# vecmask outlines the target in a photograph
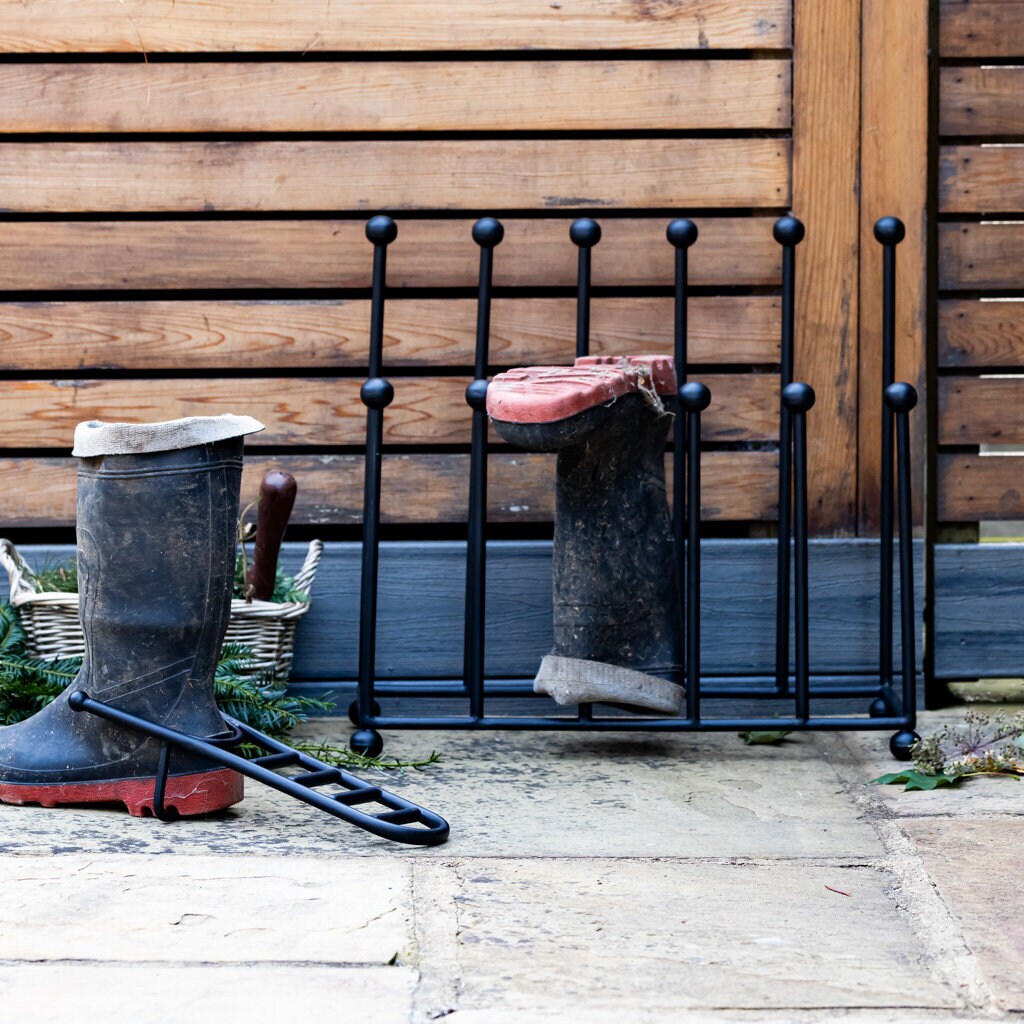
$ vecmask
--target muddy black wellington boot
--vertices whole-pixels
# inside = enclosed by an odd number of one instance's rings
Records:
[[[51,805],[117,801],[135,815],[151,813],[159,742],[89,713],[72,711],[66,698],[76,690],[147,720],[201,737],[214,737],[229,732],[214,700],[213,674],[230,613],[242,457],[243,435],[263,427],[250,417],[222,415],[143,425],[84,423],[76,429],[74,454],[80,456],[77,515],[79,612],[85,640],[84,663],[75,681],[54,702],[26,721],[0,729],[0,802]],[[165,803],[183,816],[205,813],[236,804],[243,796],[241,776],[181,750],[172,751]]]
[[[672,419],[658,396],[676,392],[673,361],[667,357],[644,356],[627,358],[585,357],[571,367],[539,367],[513,370],[496,376],[487,391],[487,411],[501,438],[529,450],[558,451],[553,565],[554,649],[543,659],[534,684],[535,692],[548,694],[561,704],[604,702],[665,714],[677,714],[685,692],[677,682],[681,658],[681,627],[675,552],[664,478],[665,441]]]

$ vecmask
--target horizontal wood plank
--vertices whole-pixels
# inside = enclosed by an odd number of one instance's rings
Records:
[[[0,7],[0,52],[280,52],[477,50],[537,49],[715,49],[788,47],[789,43],[789,5],[787,0],[582,0],[556,4],[542,0],[479,4],[470,0],[351,0],[327,5],[321,0],[289,0],[285,10],[277,0],[100,0],[83,5],[75,0],[4,0]]]
[[[939,521],[956,522],[975,522],[983,520],[1024,520],[1024,459],[1016,455],[974,455],[940,454],[938,458],[937,495],[937,513]]]
[[[1024,302],[1011,299],[972,300],[951,299],[938,302],[938,341],[939,365],[947,367],[1024,367]]]
[[[267,378],[221,379],[0,381],[0,448],[68,448],[77,422],[90,419],[131,422],[156,422],[197,415],[215,415],[226,412],[245,413],[263,422],[267,429],[251,439],[253,446],[282,445],[363,445],[366,413],[359,399],[360,378]],[[384,444],[463,444],[469,442],[471,414],[463,396],[469,377],[394,378],[395,400],[384,412]],[[703,439],[718,441],[770,440],[777,435],[778,386],[775,374],[709,374],[700,376],[712,391],[713,403],[702,418]]]
[[[962,145],[941,147],[939,166],[939,205],[942,212],[951,213],[1024,212],[1024,145],[988,145],[974,146]]]
[[[536,139],[377,141],[155,142],[9,143],[0,148],[0,195],[5,209],[18,212],[72,212],[91,211],[170,212],[347,210],[360,211],[440,210],[719,207],[783,207],[789,204],[789,141],[782,139],[642,139]]]
[[[989,67],[947,67],[940,69],[939,101],[940,107],[939,132],[945,135],[972,135],[976,136],[1024,134],[1024,110],[1019,100],[1024,90],[1024,66],[993,66]],[[1024,56],[1024,37],[1019,46]]]
[[[1024,48],[1024,0],[940,0],[940,54],[944,57],[963,57],[972,58],[1020,56]]]
[[[468,494],[469,455],[455,454],[384,455],[382,473],[382,521],[389,524],[465,523]],[[243,504],[256,499],[262,474],[269,468],[285,469],[297,478],[298,494],[291,522],[299,525],[356,524],[362,520],[363,457],[356,455],[289,455],[269,457],[249,454],[246,459],[242,487]],[[705,453],[702,460],[702,518],[708,521],[745,521],[774,519],[777,505],[777,456],[770,452],[716,452]],[[0,475],[19,484],[0,490],[0,519],[6,528],[68,526],[75,522],[75,460],[64,458],[0,458]],[[496,523],[548,523],[554,516],[555,455],[536,453],[524,454],[496,453],[489,456],[488,519]],[[666,458],[666,471],[671,495],[671,458]]]
[[[939,288],[949,290],[999,289],[1024,290],[1021,269],[1024,264],[1024,222],[984,222],[980,223],[939,223]]]
[[[0,283],[7,290],[369,287],[373,252],[364,235],[364,219],[353,220],[60,222],[0,222]],[[398,239],[388,249],[388,283],[395,287],[475,287],[478,277],[479,249],[471,240],[472,220],[398,220]],[[773,241],[771,217],[699,218],[700,237],[690,254],[690,282],[703,286],[778,285],[781,248]],[[568,238],[570,218],[504,219],[505,239],[495,253],[494,284],[499,287],[575,286],[578,251]],[[666,218],[607,218],[602,221],[603,237],[593,256],[593,282],[600,286],[672,285],[675,253],[665,239]]]
[[[326,62],[274,63],[19,64],[0,66],[0,104],[5,132],[262,132],[531,131],[682,129],[783,129],[790,123],[790,64],[785,60],[499,61]]]
[[[939,443],[964,445],[987,444],[1024,444],[1024,377],[957,377],[939,379]]]
[[[198,369],[351,368],[368,364],[369,300],[331,302],[120,302],[0,303],[0,369],[20,371],[89,369],[171,369],[185,366]],[[386,307],[384,360],[387,367],[469,366],[475,361],[476,301],[426,298],[394,300]],[[692,363],[774,363],[779,359],[780,300],[766,296],[694,298],[689,303],[689,355]],[[492,305],[490,359],[491,366],[572,363],[575,351],[575,299],[495,299]],[[597,298],[591,306],[591,348],[592,354],[673,353],[674,302],[667,298]]]

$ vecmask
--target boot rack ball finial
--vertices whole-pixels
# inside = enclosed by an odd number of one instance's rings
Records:
[[[471,230],[480,251],[475,375],[465,394],[472,413],[463,679],[449,682],[403,682],[377,679],[372,658],[376,612],[382,403],[368,409],[358,700],[353,704],[353,750],[379,752],[382,729],[407,728],[699,731],[774,730],[890,730],[893,756],[907,760],[916,737],[916,627],[914,612],[909,417],[917,399],[912,385],[894,382],[895,251],[905,232],[898,218],[881,218],[874,232],[883,249],[883,415],[879,654],[878,676],[851,682],[813,675],[810,660],[810,615],[807,448],[815,398],[812,387],[795,379],[796,250],[806,231],[796,217],[779,218],[772,232],[782,254],[779,429],[779,524],[777,548],[775,666],[771,677],[702,679],[700,628],[701,594],[701,415],[714,400],[705,384],[688,379],[688,264],[699,233],[693,221],[680,217],[667,225],[666,240],[675,252],[674,359],[663,356],[589,356],[592,261],[600,252],[601,226],[589,217],[573,221],[568,235],[577,248],[576,359],[574,366],[523,368],[486,381],[492,276],[504,230],[497,219],[485,216]],[[554,551],[555,649],[543,659],[536,681],[485,680],[487,413],[503,438],[521,448],[559,451]],[[395,238],[394,223],[375,217],[366,230],[375,247],[369,371],[371,380],[380,377],[386,246]],[[615,649],[600,642],[617,630],[614,586],[598,586],[602,570],[633,598],[632,609],[644,624]],[[791,705],[789,715],[707,716],[709,702],[760,700]],[[653,573],[643,561],[599,564],[610,552],[643,548],[666,586],[660,591],[641,582]],[[893,604],[897,529],[899,538],[901,669],[894,671]],[[673,500],[669,515],[660,467],[664,436],[672,429]],[[865,713],[845,716],[816,713],[816,700],[866,700]],[[595,524],[621,543],[577,543],[567,523]],[[490,699],[531,701],[520,714],[487,712]],[[565,705],[537,711],[535,688]],[[453,709],[441,714],[416,710],[429,702]],[[383,713],[379,700],[401,698],[399,708]],[[630,459],[643,470],[626,472]]]

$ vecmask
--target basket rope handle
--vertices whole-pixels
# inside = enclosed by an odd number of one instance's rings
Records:
[[[309,594],[323,553],[323,543],[319,540],[312,540],[309,545],[305,560],[301,568],[294,577],[295,585],[301,590]]]
[[[0,538],[0,563],[8,574],[10,583],[10,598],[13,604],[17,598],[38,593],[37,578],[35,573],[22,557],[12,542],[5,538]]]

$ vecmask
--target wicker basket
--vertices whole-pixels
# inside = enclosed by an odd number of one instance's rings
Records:
[[[36,587],[36,576],[10,540],[0,538],[0,563],[7,572],[10,580],[10,602],[18,610],[26,635],[26,653],[31,657],[52,659],[84,656],[84,640],[80,624],[77,593],[39,592]],[[231,603],[231,615],[225,642],[244,645],[252,649],[255,657],[246,674],[257,675],[273,670],[278,679],[287,680],[292,661],[295,630],[299,620],[310,609],[310,602],[271,603],[266,601],[233,599]],[[322,541],[316,540],[310,542],[304,563],[294,578],[297,589],[310,593],[323,550]]]

